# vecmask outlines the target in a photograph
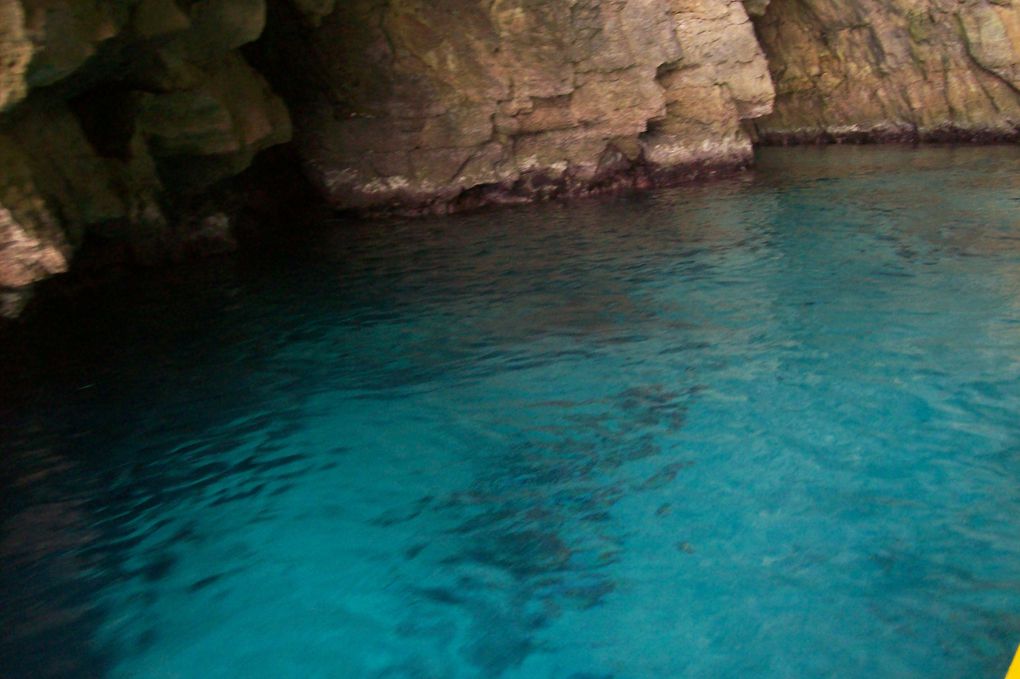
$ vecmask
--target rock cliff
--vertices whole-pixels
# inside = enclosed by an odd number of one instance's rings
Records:
[[[715,166],[745,165],[751,158],[751,141],[741,122],[771,111],[773,93],[766,63],[740,0],[498,0],[489,3],[460,0],[351,0],[331,6],[304,7],[271,23],[269,38],[278,63],[275,81],[288,88],[289,67],[298,62],[314,75],[291,100],[296,123],[296,142],[310,178],[334,204],[347,207],[443,210],[480,203],[525,200],[538,196],[586,193],[624,185],[647,184]]]
[[[0,313],[12,313],[31,283],[67,269],[76,251],[114,249],[122,259],[145,262],[230,244],[229,216],[221,209],[226,185],[268,147],[289,141],[303,172],[332,206],[362,211],[443,212],[475,206],[655,185],[749,164],[753,142],[911,139],[1016,139],[1020,125],[1020,3],[1007,0],[380,0],[0,0]]]
[[[848,140],[988,140],[1017,139],[1020,128],[1020,3],[1010,0],[771,0],[756,19],[757,32],[767,55],[777,95],[774,113],[755,122],[762,139],[769,142]]]

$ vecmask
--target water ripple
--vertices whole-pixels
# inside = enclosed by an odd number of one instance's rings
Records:
[[[0,675],[17,677],[615,677],[997,676],[1003,673],[1020,634],[1020,425],[1020,244],[1016,147],[993,149],[801,149],[764,152],[754,176],[653,194],[420,221],[335,224],[270,257],[235,260],[140,277],[29,323],[4,345],[0,485]]]

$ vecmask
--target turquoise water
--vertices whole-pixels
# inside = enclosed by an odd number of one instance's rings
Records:
[[[751,176],[645,195],[397,223],[339,223],[262,257],[219,260],[97,286],[84,301],[56,303],[3,345],[0,486],[0,676],[296,678],[1002,677],[1020,634],[1020,147],[975,149],[832,148],[766,151]]]

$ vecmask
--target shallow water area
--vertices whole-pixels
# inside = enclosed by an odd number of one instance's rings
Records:
[[[86,299],[40,312],[3,342],[0,387],[0,677],[465,677],[996,677],[1006,674],[1020,630],[1020,147],[979,148],[811,148],[763,150],[756,171],[740,177],[640,195],[400,222],[336,223],[279,252],[205,262],[99,287]]]

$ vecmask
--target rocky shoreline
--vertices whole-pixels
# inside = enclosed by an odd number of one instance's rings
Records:
[[[869,129],[857,129],[853,128],[832,130],[771,131],[761,134],[755,142],[761,146],[783,146],[849,144],[948,144],[993,145],[1020,142],[1020,126],[1014,129],[979,129],[948,126],[939,128],[921,130],[911,126],[888,125]]]
[[[555,174],[540,171],[525,173],[515,181],[474,186],[456,194],[431,195],[427,194],[397,196],[390,204],[380,204],[358,209],[341,206],[337,209],[363,218],[409,217],[456,214],[462,212],[547,201],[581,199],[647,190],[708,181],[737,174],[754,166],[751,158],[740,158],[728,162],[720,161],[703,162],[669,167],[655,167],[641,162],[627,163],[597,174],[593,177],[579,177],[571,173]]]
[[[347,0],[100,0],[85,7],[80,0],[0,0],[0,234],[0,287],[7,316],[19,310],[32,284],[81,264],[148,264],[232,248],[240,221],[269,212],[285,220],[288,191],[276,190],[302,176],[316,202],[366,216],[444,214],[483,207],[637,190],[709,178],[749,167],[754,146],[832,143],[1020,142],[1020,3],[986,0],[574,0],[562,3],[528,0],[476,3],[471,0]],[[273,147],[285,149],[286,163],[263,160]]]

